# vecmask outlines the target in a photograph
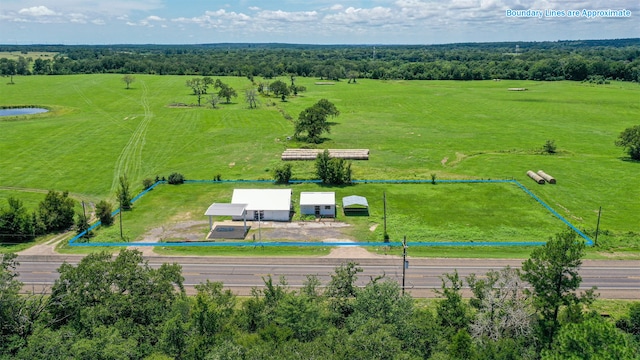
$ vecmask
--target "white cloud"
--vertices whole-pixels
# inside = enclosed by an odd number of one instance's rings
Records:
[[[371,9],[350,7],[343,11],[335,14],[326,15],[325,20],[331,23],[335,23],[344,25],[361,24],[373,24],[394,23],[398,21],[398,13],[393,11],[391,8],[381,7],[369,8]]]
[[[68,17],[69,21],[73,23],[86,24],[87,22],[88,17],[86,15],[77,13],[71,13],[73,14],[69,14]]]
[[[205,14],[206,16],[213,17],[220,19],[225,19],[235,21],[247,21],[251,19],[250,16],[246,15],[242,13],[230,12],[225,11],[224,9],[219,9],[221,10],[213,11],[206,11]]]
[[[49,16],[55,16],[59,14],[45,6],[35,6],[28,8],[24,8],[18,11],[19,14],[23,15],[36,17]]]
[[[219,36],[247,42],[270,41],[335,43],[387,42],[424,43],[463,41],[494,41],[566,39],[580,30],[579,38],[632,37],[639,33],[640,0],[572,0],[356,0],[328,0],[267,2],[255,0],[233,2],[152,0],[0,0],[0,38],[19,38],[18,27],[9,25],[19,23],[28,27],[28,23],[55,24],[70,23],[89,26],[116,26],[124,24],[157,29],[171,27],[190,32],[203,41]],[[506,8],[517,9],[591,9],[624,8],[634,12],[631,19],[545,19],[544,25],[534,19],[510,19],[505,17]],[[136,35],[130,31],[124,39],[116,38],[112,41],[134,41]],[[56,25],[49,25],[50,32],[40,32],[54,38],[57,30]],[[79,38],[91,39],[91,30],[77,33]],[[155,33],[147,30],[144,42],[148,42]],[[211,10],[206,10],[207,4],[225,4]],[[175,41],[158,36],[157,42]],[[200,29],[216,29],[212,33]]]
[[[300,22],[317,20],[319,16],[318,12],[314,11],[293,12],[281,11],[283,10],[272,11],[264,10],[259,13],[257,17],[263,20],[279,21],[292,22]]]

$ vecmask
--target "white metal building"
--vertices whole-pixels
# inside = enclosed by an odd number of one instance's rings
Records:
[[[313,215],[323,217],[336,217],[335,192],[301,192],[300,197],[300,213],[303,215]]]
[[[246,204],[245,210],[247,219],[251,220],[284,221],[290,221],[291,210],[292,208],[291,203],[292,189],[234,189],[231,204]],[[242,220],[241,216],[232,216],[233,220]]]

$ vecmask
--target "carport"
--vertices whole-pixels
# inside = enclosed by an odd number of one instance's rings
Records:
[[[209,217],[210,230],[213,231],[213,216],[229,216],[243,219],[244,232],[247,233],[246,214],[246,210],[247,204],[218,203],[214,203],[206,210],[205,215]]]
[[[343,207],[343,211],[345,216],[369,216],[369,207],[367,199],[365,197],[354,195],[350,196],[342,198]]]

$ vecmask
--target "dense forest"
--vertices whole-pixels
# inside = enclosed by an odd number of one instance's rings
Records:
[[[423,80],[472,80],[505,79],[598,81],[615,80],[640,82],[640,39],[613,40],[538,42],[481,43],[438,45],[299,45],[275,44],[134,45],[69,46],[65,45],[0,45],[0,52],[16,52],[24,54],[31,52],[48,52],[56,55],[35,58],[24,56],[14,59],[0,58],[0,69],[3,75],[53,75],[102,73],[221,76],[238,76],[271,78],[286,75],[305,76],[336,80],[352,78]]]
[[[197,284],[195,296],[187,296],[179,264],[165,264],[158,268],[149,267],[137,250],[123,250],[115,257],[107,253],[88,254],[78,265],[64,264],[58,269],[60,276],[47,295],[36,294],[20,295],[21,284],[17,278],[15,254],[5,254],[0,261],[0,359],[360,359],[637,359],[640,354],[640,301],[632,304],[627,315],[614,322],[589,309],[595,297],[594,291],[578,292],[581,280],[578,273],[585,245],[578,241],[574,233],[566,232],[557,235],[544,246],[535,249],[519,269],[503,268],[463,279],[455,272],[443,275],[437,301],[431,306],[422,305],[403,292],[396,281],[383,277],[371,278],[364,288],[354,285],[362,269],[354,262],[336,267],[327,284],[321,284],[316,276],[308,276],[303,288],[291,289],[284,278],[263,277],[264,287],[253,289],[251,297],[239,298],[217,281]],[[462,299],[462,288],[468,286],[472,293],[470,300]]]

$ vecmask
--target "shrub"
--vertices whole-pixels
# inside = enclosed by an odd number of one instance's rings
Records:
[[[89,225],[88,218],[82,212],[76,214],[76,220],[75,222],[77,234],[80,234],[85,231],[89,229]],[[88,230],[85,236],[90,238],[91,234]]]
[[[111,215],[113,211],[111,204],[103,200],[96,204],[96,215],[100,221],[103,226],[109,226],[113,224],[113,219]]]
[[[352,180],[352,176],[351,163],[339,158],[331,158],[327,149],[322,153],[318,154],[315,164],[317,176],[321,179],[324,184],[337,185],[350,184]]]
[[[554,140],[546,140],[545,144],[544,144],[542,149],[543,153],[550,154],[554,154],[557,152],[557,148]]]
[[[279,184],[288,184],[291,178],[292,174],[292,168],[291,164],[287,163],[286,164],[282,164],[282,165],[275,168],[273,173],[275,182]]]
[[[146,178],[142,181],[143,189],[145,190],[149,189],[155,182],[150,178]]]
[[[183,184],[185,179],[183,175],[179,173],[175,173],[170,174],[168,178],[168,183],[171,184],[175,185],[179,184]]]

